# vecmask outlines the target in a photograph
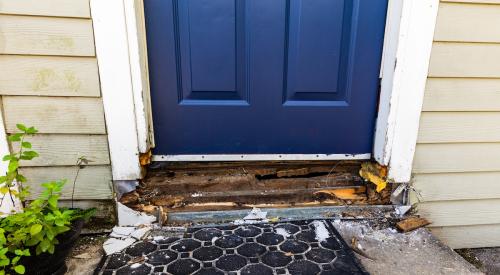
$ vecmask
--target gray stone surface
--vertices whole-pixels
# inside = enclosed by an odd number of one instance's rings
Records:
[[[483,274],[481,272],[455,252],[435,238],[427,229],[421,228],[408,233],[400,233],[390,227],[382,226],[364,221],[359,222],[343,221],[336,221],[333,224],[346,241],[351,244],[352,237],[355,237],[365,255],[369,258],[356,254],[367,271],[371,274],[381,274],[386,275],[399,274]]]

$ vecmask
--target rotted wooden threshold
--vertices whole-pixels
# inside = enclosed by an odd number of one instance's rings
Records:
[[[369,205],[390,205],[390,187],[380,193],[375,191],[376,186],[366,182],[359,176],[361,161],[310,161],[276,162],[252,162],[238,163],[232,162],[170,163],[154,163],[149,167],[147,176],[135,191],[125,194],[121,197],[120,202],[133,209],[148,212],[155,212],[159,206],[170,213],[175,212],[209,211],[246,209],[255,207],[266,208],[277,208],[322,206]]]

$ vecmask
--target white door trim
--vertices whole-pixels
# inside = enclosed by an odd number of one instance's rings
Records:
[[[140,178],[139,154],[147,151],[153,144],[147,66],[147,57],[145,46],[144,18],[141,0],[91,0],[91,8],[104,104],[114,180],[128,180]],[[383,57],[380,75],[382,80],[379,110],[376,127],[373,155],[378,162],[389,167],[389,179],[398,182],[405,182],[410,179],[412,162],[415,148],[425,84],[426,81],[439,0],[389,0]],[[182,160],[187,161],[216,160],[257,159],[262,160],[311,159],[341,159],[352,158],[366,159],[369,155],[317,155],[302,155],[273,154],[269,155],[210,155],[154,156],[154,160]]]
[[[144,143],[148,138],[145,128],[148,123],[143,97],[143,86],[141,69],[144,67],[139,56],[139,45],[137,37],[137,26],[134,7],[137,3],[133,0],[91,0],[90,3],[99,73],[107,130],[113,180],[135,180],[142,177],[142,171],[139,159],[140,152],[147,147]]]
[[[389,166],[388,179],[396,182],[408,182],[411,177],[411,172],[417,137],[426,81],[427,77],[434,32],[439,4],[439,0],[390,0],[386,37],[384,48],[380,102],[374,144],[374,157],[380,164]]]

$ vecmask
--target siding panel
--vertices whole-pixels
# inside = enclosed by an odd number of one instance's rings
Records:
[[[111,170],[111,166],[89,166],[79,171],[77,180],[75,186],[75,192],[74,199],[80,200],[89,199],[112,199]],[[62,192],[61,199],[71,199],[73,184],[74,179],[77,171],[76,166],[69,166],[65,167],[26,167],[21,169],[21,173],[28,179],[27,185],[30,189],[32,197],[36,197],[42,190],[41,183],[57,180],[67,180]]]
[[[74,17],[90,18],[90,13],[89,0],[0,0],[0,13],[5,14],[15,14],[51,16]]]
[[[500,223],[500,203],[500,199],[483,199],[481,200],[470,200],[450,201],[426,202],[418,204],[417,209],[419,213],[427,218],[432,222],[431,227],[448,226],[480,225],[483,224],[495,224]]]
[[[104,118],[104,113],[102,100],[98,98],[50,97],[14,96],[3,96],[3,103],[5,117],[6,131],[9,133],[17,132],[16,123],[22,123],[30,126],[35,124],[40,133],[98,134],[106,134]]]
[[[453,249],[466,248],[493,247],[500,246],[500,224],[491,224],[487,225],[459,226],[430,228],[432,233],[447,244]]]
[[[85,156],[90,161],[89,165],[105,165],[110,164],[108,150],[107,138],[106,135],[36,135],[27,139],[29,141],[33,144],[33,150],[37,151],[40,155],[39,157],[27,162],[21,162],[21,166],[27,167],[36,166],[66,166],[75,165],[79,157]],[[13,149],[17,150],[17,147]]]
[[[57,96],[75,96],[100,97],[100,91],[98,74],[97,61],[95,57],[66,57],[44,56],[30,56],[0,55],[0,71],[5,72],[9,72],[0,74],[0,94],[7,95],[34,95]]]
[[[413,165],[413,173],[434,173],[457,172],[497,171],[500,171],[500,143],[458,143],[454,144],[417,144]]]
[[[430,62],[429,77],[466,77],[499,78],[500,76],[500,51],[500,44],[470,43],[435,42],[432,49]]]
[[[0,35],[2,38],[0,45],[0,54],[20,54],[43,55],[87,56],[95,56],[92,23],[90,19],[79,19],[48,17],[20,16],[0,15]]]
[[[500,28],[494,27],[500,25],[500,5],[486,5],[455,3],[442,3],[439,7],[439,13],[435,33],[434,41],[455,41],[478,42],[500,42]]]
[[[468,142],[500,142],[500,112],[423,112],[420,121],[420,127],[418,137],[418,143],[445,143]]]
[[[500,79],[476,78],[429,78],[427,82],[423,106],[423,111],[500,111]]]
[[[492,199],[496,198],[500,199],[500,172],[465,172],[463,173],[449,173],[427,174],[415,174],[412,180],[412,186],[414,190],[411,194],[411,203],[437,201],[459,200],[482,199]]]

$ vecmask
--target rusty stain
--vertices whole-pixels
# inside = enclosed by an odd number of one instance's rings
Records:
[[[152,153],[150,149],[149,151],[145,153],[141,153],[139,157],[140,165],[143,166],[147,165],[151,163],[151,159]]]

